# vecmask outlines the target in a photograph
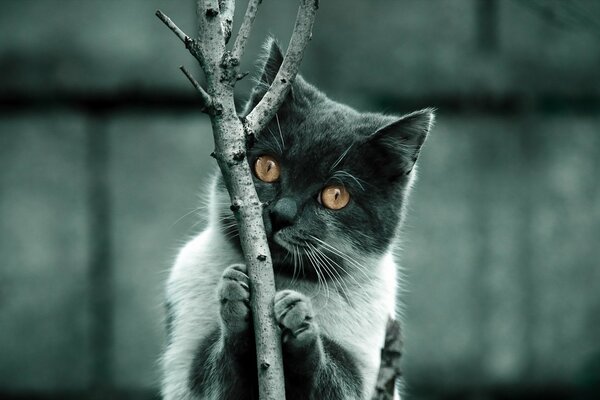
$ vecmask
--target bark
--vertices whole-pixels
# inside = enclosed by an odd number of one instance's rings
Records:
[[[381,360],[380,367],[375,389],[372,400],[394,400],[395,383],[401,375],[400,362],[402,351],[402,342],[400,326],[398,321],[390,318],[387,323],[386,330],[385,343],[381,353]]]
[[[258,135],[275,114],[282,103],[298,70],[304,49],[310,39],[319,0],[301,0],[294,30],[282,65],[273,84],[263,99],[243,122],[238,116],[234,104],[234,85],[240,77],[239,64],[260,0],[250,0],[242,24],[231,51],[225,47],[231,35],[231,23],[235,4],[234,0],[198,0],[197,5],[199,27],[198,40],[193,39],[187,35],[159,10],[156,14],[179,38],[199,62],[206,77],[206,90],[183,68],[181,69],[199,92],[202,100],[202,111],[209,114],[212,124],[215,147],[214,155],[222,172],[231,200],[231,208],[237,219],[239,233],[251,283],[251,301],[257,353],[259,395],[261,400],[285,400],[285,394],[280,334],[273,317],[272,304],[275,293],[274,277],[271,258],[262,218],[263,205],[258,198],[245,154],[247,144],[252,135]]]

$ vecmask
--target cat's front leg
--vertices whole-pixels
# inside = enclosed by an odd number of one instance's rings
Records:
[[[201,344],[194,363],[191,379],[193,391],[202,399],[229,400],[236,400],[257,399],[256,368],[256,360],[250,306],[250,289],[246,266],[242,264],[236,264],[227,268],[222,275],[217,291],[220,307],[220,325]]]
[[[224,350],[230,352],[234,355],[240,355],[249,351],[253,348],[253,344],[252,323],[250,305],[250,284],[246,266],[242,264],[234,264],[226,269],[223,274],[218,289],[218,293],[220,305],[221,327],[221,336],[224,346]]]
[[[297,375],[304,375],[309,371],[314,371],[323,360],[324,355],[317,324],[313,321],[314,315],[310,299],[301,293],[291,290],[283,290],[276,293],[274,304],[275,317],[281,329],[282,335],[282,349],[284,353],[285,371]]]
[[[338,344],[320,333],[310,299],[303,294],[292,290],[284,290],[276,293],[274,301],[274,309],[275,317],[282,331],[282,342],[286,387],[286,396],[288,400],[302,399],[319,400],[323,399],[334,400],[352,400],[361,398],[362,388],[362,380],[352,356],[348,351]]]

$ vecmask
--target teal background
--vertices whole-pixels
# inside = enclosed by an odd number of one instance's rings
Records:
[[[303,76],[336,99],[362,110],[401,113],[428,106],[438,107],[438,121],[421,154],[418,182],[413,193],[404,236],[404,369],[409,399],[598,399],[600,376],[600,1],[588,0],[321,0],[314,33],[301,68]],[[195,30],[194,1],[142,0],[2,0],[0,20],[0,399],[103,398],[149,399],[157,397],[159,355],[164,342],[162,298],[167,271],[180,245],[204,224],[195,211],[210,171],[214,169],[210,123],[200,111],[196,94],[177,68],[182,64],[201,76],[194,60],[153,14],[159,7],[190,34]],[[252,71],[262,42],[269,33],[287,44],[298,2],[264,0],[241,67]],[[240,100],[249,93],[251,79],[239,83]],[[237,27],[246,2],[238,3]]]

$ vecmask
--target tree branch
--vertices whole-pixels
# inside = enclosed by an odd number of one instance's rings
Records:
[[[189,42],[193,40],[179,28],[169,17],[160,10],[156,10],[155,15],[176,34],[183,43],[187,45],[188,41]]]
[[[198,61],[203,65],[203,57],[199,47],[197,41],[193,39],[186,34],[165,14],[160,10],[156,10],[155,15],[168,27],[173,31],[184,44],[185,46]]]
[[[219,3],[217,0],[204,0],[203,3],[203,7],[205,11],[204,14],[209,17],[214,17],[218,15],[220,10]],[[200,2],[202,0],[199,0],[199,4]],[[200,3],[199,6],[200,8]]]
[[[219,16],[219,5],[217,0],[197,0],[198,32],[198,46],[201,50],[202,57],[201,66],[207,76],[208,92],[211,93],[211,83],[208,77],[209,73],[214,74],[218,68],[225,51],[225,39],[222,32],[221,23],[221,19]]]
[[[249,0],[245,14],[244,19],[238,33],[232,49],[232,56],[238,60],[242,57],[245,47],[248,38],[255,18],[258,10],[258,6],[261,4],[262,0]]]
[[[199,93],[201,98],[202,103],[201,106],[202,106],[201,111],[209,114],[209,115],[214,113],[214,108],[212,98],[208,94],[184,66],[180,66],[180,69],[196,89]]]
[[[240,240],[251,284],[251,304],[255,336],[260,400],[285,400],[285,393],[281,344],[281,333],[274,320],[272,307],[275,294],[274,272],[263,220],[263,205],[258,198],[249,165],[246,159],[248,133],[259,132],[276,113],[297,73],[304,49],[310,38],[316,10],[318,6],[318,0],[302,0],[289,46],[276,80],[256,109],[251,112],[250,124],[243,125],[237,113],[234,101],[234,84],[245,75],[239,72],[239,59],[243,52],[260,0],[250,0],[243,24],[234,44],[232,53],[226,50],[227,33],[222,24],[233,15],[233,0],[197,0],[199,40],[192,40],[161,12],[157,11],[157,15],[186,45],[189,50],[199,61],[206,76],[206,92],[183,68],[182,70],[201,94],[206,104],[212,104],[214,111],[210,113],[215,145],[214,154],[222,173],[231,201],[231,208],[237,220]]]
[[[393,319],[389,318],[386,327],[385,343],[381,353],[381,360],[380,367],[375,389],[372,400],[394,400],[395,383],[401,375],[400,362],[403,344],[402,342],[400,326],[398,321]]]
[[[221,19],[221,30],[226,44],[228,43],[231,36],[233,20],[235,8],[235,0],[219,0],[220,11]]]
[[[283,102],[298,71],[299,65],[302,59],[304,50],[312,36],[312,28],[318,6],[318,0],[302,0],[297,16],[293,33],[285,56],[281,66],[270,88],[258,104],[248,115],[245,122],[247,132],[255,134],[263,130],[267,123],[272,119]]]

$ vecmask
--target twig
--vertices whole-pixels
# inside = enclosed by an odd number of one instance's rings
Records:
[[[245,47],[248,38],[255,18],[258,10],[258,6],[261,4],[262,0],[249,0],[245,14],[244,19],[240,28],[232,49],[232,56],[238,60],[242,57]]]
[[[385,344],[381,352],[381,360],[379,372],[376,383],[375,391],[371,400],[394,400],[395,383],[401,375],[400,361],[402,353],[402,342],[400,326],[398,321],[390,318],[387,323],[386,328]]]
[[[176,34],[183,43],[187,45],[192,39],[179,28],[169,17],[160,10],[157,10],[155,14],[160,20]]]
[[[203,65],[204,63],[204,59],[201,51],[198,45],[198,42],[190,37],[184,32],[165,14],[161,10],[157,10],[155,14],[167,27],[169,27],[184,44],[185,46],[198,61]]]
[[[236,80],[238,81],[243,79],[251,72],[247,71],[243,71],[245,72],[239,73],[236,75]]]
[[[304,50],[311,38],[312,34],[312,28],[318,4],[318,0],[302,0],[297,16],[293,33],[285,56],[281,66],[271,86],[261,100],[246,118],[246,131],[252,133],[256,133],[262,131],[266,125],[275,115],[282,103],[290,88],[290,82],[294,80],[301,62]]]
[[[199,93],[202,101],[201,107],[202,105],[201,111],[210,114],[214,113],[214,108],[212,99],[209,94],[208,94],[191,74],[184,66],[180,66],[180,69],[196,89]]]

